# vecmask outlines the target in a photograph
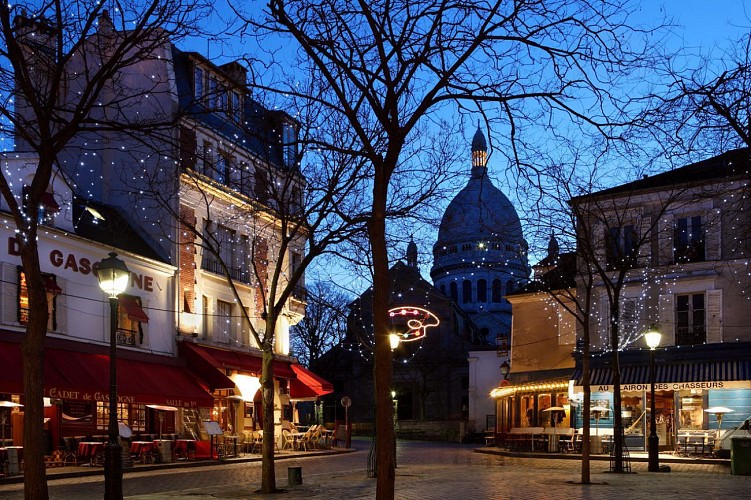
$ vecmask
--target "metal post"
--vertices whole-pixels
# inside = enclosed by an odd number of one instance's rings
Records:
[[[117,360],[117,344],[116,340],[118,297],[110,297],[110,384],[109,405],[108,442],[105,447],[105,491],[104,498],[108,500],[112,499],[119,500],[123,498],[122,485],[123,470],[122,465],[122,451],[118,441],[119,431],[117,421],[117,380],[116,376],[117,370],[116,364]]]
[[[656,432],[655,392],[655,373],[654,348],[650,348],[650,383],[651,387],[650,392],[651,397],[650,406],[650,434],[648,440],[648,472],[659,472],[659,452],[658,448],[659,444],[659,439]]]

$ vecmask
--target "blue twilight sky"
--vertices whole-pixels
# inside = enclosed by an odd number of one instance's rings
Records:
[[[751,26],[751,0],[636,0],[635,23],[648,27],[658,22],[662,17],[667,16],[675,26],[665,37],[666,47],[670,52],[684,48],[687,54],[702,54],[720,58]],[[252,51],[252,47],[229,44],[223,46],[209,39],[190,40],[183,48],[201,52],[221,63],[246,51]],[[345,275],[349,291],[357,293],[369,286],[367,279],[357,279],[350,274],[329,266],[314,265],[307,276],[310,281],[327,278],[342,283],[337,275]],[[496,185],[504,191],[521,212],[520,203],[516,200],[512,189],[504,183],[500,159],[496,154],[490,158],[489,169]],[[428,236],[420,246],[420,259],[423,276],[429,279],[429,270],[432,263],[432,246],[436,236],[430,237],[430,232],[436,233],[435,229],[426,229]],[[469,159],[469,146],[476,127],[473,123],[463,132]],[[401,248],[392,249],[391,258],[398,258],[402,256],[406,247],[406,240]],[[533,253],[530,257],[530,264],[539,258]],[[464,183],[457,183],[456,193],[463,187]],[[216,14],[217,18],[222,16],[223,11],[218,8]],[[257,2],[258,9],[266,3]]]

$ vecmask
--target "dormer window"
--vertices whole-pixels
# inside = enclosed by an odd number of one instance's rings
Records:
[[[296,132],[294,126],[290,123],[282,123],[282,160],[285,167],[292,168],[296,165],[297,158],[296,141]]]
[[[194,96],[196,101],[201,101],[204,96],[204,71],[200,68],[196,68],[194,74]]]
[[[56,201],[52,192],[44,192],[39,203],[37,220],[38,224],[51,225],[54,223],[54,216],[60,211],[60,207]],[[23,190],[23,203],[24,211],[28,211],[28,205],[29,187],[25,186]]]

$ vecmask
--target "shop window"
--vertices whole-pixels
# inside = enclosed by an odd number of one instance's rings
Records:
[[[521,418],[520,425],[522,427],[533,427],[537,425],[537,419],[535,414],[534,405],[534,396],[530,395],[521,396],[520,405]]]
[[[144,343],[144,337],[143,324],[148,322],[149,318],[143,309],[140,297],[124,294],[120,294],[118,303],[117,343],[121,345],[136,346]]]
[[[693,217],[676,218],[674,222],[674,236],[673,240],[674,258],[674,263],[684,263],[701,261],[705,261],[705,238],[704,229],[701,216],[691,216]]]
[[[146,432],[146,407],[141,404],[122,403],[120,401],[117,405],[117,420],[125,423],[134,431]],[[109,426],[109,401],[98,401],[96,404],[96,428],[102,430],[107,430]]]
[[[57,284],[55,275],[42,273],[47,296],[48,318],[47,331],[55,331],[57,327],[56,314],[56,298],[62,291]],[[29,318],[29,298],[26,280],[26,276],[23,270],[19,266],[18,271],[18,322],[22,325],[27,325]]]
[[[487,303],[487,281],[484,279],[479,279],[477,282],[477,301],[481,303]]]
[[[675,346],[702,344],[706,342],[705,312],[705,297],[704,293],[675,295]]]

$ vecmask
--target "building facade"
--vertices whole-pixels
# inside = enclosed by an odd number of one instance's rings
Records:
[[[178,363],[203,384],[203,400],[174,416],[172,426],[204,439],[208,437],[200,421],[215,420],[225,432],[259,428],[261,352],[250,325],[262,335],[265,329],[265,300],[278,266],[282,269],[276,286],[284,287],[304,256],[304,235],[290,238],[279,221],[299,214],[304,181],[298,167],[295,123],[286,113],[268,110],[249,97],[243,66],[234,62],[219,66],[197,54],[182,52],[157,32],[148,53],[121,71],[117,78],[119,93],[113,101],[125,120],[167,124],[139,135],[113,131],[81,131],[59,157],[60,181],[50,187],[50,209],[55,221],[71,225],[85,237],[95,239],[103,224],[116,220],[108,247],[131,253],[127,257],[149,261],[152,270],[135,268],[127,318],[132,333],[120,340],[121,349],[163,354],[160,364]],[[275,422],[292,418],[294,400],[309,400],[329,391],[328,384],[312,376],[289,355],[289,328],[304,316],[304,281],[300,281],[275,326]],[[62,249],[52,251],[63,270],[90,269],[94,249],[74,251]],[[97,323],[82,327],[76,341],[96,345],[106,333],[105,310]],[[99,23],[102,37],[121,36],[103,16]],[[67,69],[71,75],[86,74],[78,64],[91,58],[74,58]],[[57,293],[51,303],[60,313],[67,296]],[[75,95],[78,76],[72,76],[66,90]],[[63,320],[49,326],[52,333],[66,329]],[[94,315],[93,304],[86,304],[86,313]],[[16,112],[26,112],[22,98]],[[3,276],[14,273],[3,267]],[[8,308],[7,317],[17,314]],[[25,143],[18,137],[19,150]]]

